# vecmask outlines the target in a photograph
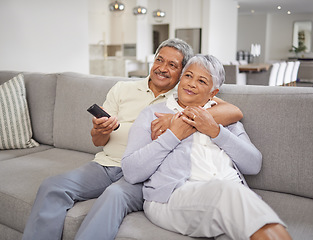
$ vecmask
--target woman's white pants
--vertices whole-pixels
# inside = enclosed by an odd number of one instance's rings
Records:
[[[217,237],[225,234],[231,239],[249,239],[250,236],[263,226],[270,223],[279,223],[286,226],[277,215],[260,197],[247,187],[242,184],[223,180],[212,180],[208,182],[189,181],[174,191],[167,203],[150,202],[146,201],[144,204],[144,211],[149,220],[155,224],[165,229],[194,237]]]

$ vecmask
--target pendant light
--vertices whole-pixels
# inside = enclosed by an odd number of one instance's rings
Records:
[[[166,13],[160,9],[156,9],[158,10],[153,11],[153,17],[156,18],[161,19],[159,18],[164,18],[166,15]]]
[[[125,8],[124,4],[120,2],[116,1],[114,2],[112,2],[109,6],[109,10],[114,12],[115,11],[123,11]]]
[[[141,6],[135,6],[137,7],[133,8],[133,14],[136,15],[143,15],[147,13],[147,9],[145,7]]]

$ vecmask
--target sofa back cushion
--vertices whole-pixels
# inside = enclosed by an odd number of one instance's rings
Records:
[[[126,78],[110,77],[99,76],[74,73],[63,73],[58,75],[55,110],[54,123],[54,141],[56,147],[81,151],[91,153],[96,153],[102,150],[102,147],[95,147],[92,142],[90,131],[92,128],[92,115],[87,110],[88,107],[95,103],[101,106],[106,98],[106,94],[115,83],[120,80],[126,80]]]
[[[56,75],[54,74],[35,73],[27,72],[23,72],[26,90],[26,96],[31,122],[33,134],[33,138],[38,142],[42,144],[53,145],[53,138],[52,134],[53,130],[53,121],[54,109],[56,86]],[[13,71],[0,71],[0,84],[5,82],[22,72]]]
[[[282,192],[313,198],[313,161],[312,157],[313,141],[313,125],[312,127],[313,113],[312,109],[313,103],[313,88],[277,87],[253,86],[239,86],[223,85],[218,96],[227,101],[234,104],[240,108],[244,115],[242,122],[251,140],[261,152],[263,156],[263,163],[261,171],[257,176],[245,176],[250,187],[259,189]]]

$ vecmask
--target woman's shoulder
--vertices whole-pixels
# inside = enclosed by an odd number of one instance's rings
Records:
[[[150,105],[145,108],[147,110],[145,111],[150,111],[162,113],[174,113],[173,111],[166,106],[166,101],[162,102]]]

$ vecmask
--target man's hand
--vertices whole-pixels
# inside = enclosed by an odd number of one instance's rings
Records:
[[[198,130],[188,123],[184,121],[183,121],[181,113],[177,113],[172,117],[169,129],[172,131],[179,140],[182,140],[186,138]]]
[[[182,119],[185,122],[196,128],[198,131],[209,136],[209,137],[214,138],[218,136],[220,130],[219,126],[216,122],[212,116],[208,111],[201,107],[186,107],[183,112]]]
[[[151,139],[154,140],[156,139],[169,128],[171,120],[173,116],[173,114],[155,113],[155,117],[156,115],[158,118],[151,122]]]
[[[116,117],[112,117],[108,118],[106,117],[98,118],[98,119],[94,117],[92,120],[93,124],[93,128],[97,133],[102,134],[104,135],[109,134],[118,126],[118,122]]]
[[[98,119],[94,117],[92,120],[93,124],[93,127],[91,131],[92,140],[95,146],[103,146],[108,142],[110,133],[118,126],[118,122],[116,117],[111,117],[109,118],[105,117],[99,118]]]

